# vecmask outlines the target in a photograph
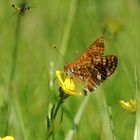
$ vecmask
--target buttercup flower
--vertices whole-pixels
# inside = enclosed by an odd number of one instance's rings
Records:
[[[0,138],[0,140],[14,140],[14,137],[10,136],[7,136],[3,138]]]
[[[62,71],[56,71],[56,76],[59,82],[60,86],[65,94],[72,95],[78,95],[82,96],[83,94],[79,92],[75,83],[74,80],[68,77],[64,78],[64,75]]]
[[[124,102],[126,101],[121,100],[119,101],[122,108],[123,108],[131,113],[135,113],[136,111],[136,99],[132,99],[134,100],[130,99],[130,101]]]

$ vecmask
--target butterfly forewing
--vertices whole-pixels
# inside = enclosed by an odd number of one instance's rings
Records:
[[[74,62],[70,65],[75,66],[82,63],[82,62],[85,63],[84,61],[89,61],[90,59],[90,62],[93,58],[92,57],[93,53],[95,55],[102,55],[104,51],[104,37],[101,37],[99,38],[90,45],[89,48],[86,49],[83,54],[74,61]]]
[[[100,37],[87,48],[83,54],[72,63],[70,64],[65,65],[65,71],[67,74],[69,76],[79,82],[82,83],[85,92],[92,91],[96,89],[104,80],[114,72],[117,66],[117,57],[113,55],[103,56],[104,48],[104,38],[102,37]]]

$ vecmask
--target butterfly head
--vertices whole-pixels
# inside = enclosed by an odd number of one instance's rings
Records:
[[[67,76],[72,77],[73,75],[74,70],[73,69],[70,64],[65,64],[64,66],[64,70]]]

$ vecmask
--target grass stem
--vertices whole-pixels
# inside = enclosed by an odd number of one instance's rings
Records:
[[[105,135],[105,139],[110,140],[114,140],[114,136],[113,131],[111,126],[111,122],[109,114],[108,106],[107,105],[105,96],[103,92],[99,91],[96,95],[98,104],[98,108],[99,106],[98,110],[100,110],[100,117],[102,118],[100,118],[102,126],[102,130]]]
[[[140,132],[139,134],[140,130],[140,102],[139,104],[140,95],[138,93],[138,77],[137,72],[137,68],[135,65],[135,82],[136,96],[136,106],[137,104],[136,109],[136,120],[135,127],[134,136],[134,140],[139,140],[140,136]]]
[[[70,35],[71,29],[73,23],[74,17],[76,12],[77,0],[71,0],[69,9],[67,21],[64,28],[63,38],[60,50],[61,54],[63,54],[63,56],[65,56],[66,50],[68,47],[67,47]],[[58,62],[59,65],[61,61],[61,57],[59,57],[59,62],[58,60],[59,64]]]
[[[73,126],[75,126],[71,128],[68,132],[66,136],[66,140],[72,140],[74,137],[75,131],[75,127],[78,125],[83,114],[86,106],[88,102],[90,95],[89,95],[87,96],[86,96],[80,105],[78,110],[75,116],[73,122]]]
[[[16,95],[14,79],[16,74],[17,61],[18,55],[19,44],[20,32],[21,16],[19,15],[18,14],[16,27],[15,34],[15,41],[12,54],[11,63],[11,68],[9,81],[8,90],[8,94],[10,98],[12,95],[12,101],[14,102],[11,102],[11,106],[12,104],[16,112],[17,118],[18,116],[18,121],[20,124],[21,128],[22,136],[24,140],[27,140],[27,135],[25,134],[28,134],[24,131],[27,129],[25,129],[22,115],[20,106],[17,95]],[[9,101],[11,100],[9,97]]]

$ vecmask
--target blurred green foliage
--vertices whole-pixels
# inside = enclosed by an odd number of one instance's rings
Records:
[[[119,104],[119,100],[122,99],[128,100],[136,96],[135,93],[135,77],[134,70],[135,66],[139,69],[140,65],[139,61],[140,45],[140,20],[139,16],[140,10],[140,1],[136,0],[130,1],[132,0],[125,1],[119,0],[115,1],[107,0],[54,0],[50,1],[38,0],[34,1],[28,0],[25,4],[31,8],[25,11],[24,15],[19,15],[16,9],[15,9],[9,4],[14,1],[5,0],[2,0],[0,6],[0,90],[0,136],[11,135],[20,140],[45,140],[47,135],[46,122],[49,105],[53,100],[57,98],[59,92],[57,83],[55,79],[55,70],[62,70],[65,63],[63,59],[56,51],[53,47],[53,43],[64,56],[67,62],[71,62],[74,60],[76,51],[80,54],[87,48],[90,43],[94,41],[98,36],[105,36],[105,55],[112,54],[116,55],[118,58],[118,66],[114,74],[105,81],[91,96],[79,124],[76,129],[76,135],[75,139],[82,140],[86,139],[91,140],[108,140],[103,126],[104,116],[101,112],[104,111],[101,105],[103,100],[105,100],[106,106],[111,106],[112,114],[111,120],[113,124],[113,130],[116,140],[133,140],[135,121],[135,115],[129,114],[122,109]],[[71,128],[73,123],[72,121],[78,108],[84,97],[71,97],[63,104],[64,115],[63,121],[56,130],[56,139],[65,139],[67,132]],[[16,0],[15,3],[17,6],[25,1]],[[103,94],[106,99],[98,98],[98,94]],[[16,45],[17,47],[17,54],[13,54]],[[12,69],[14,66],[14,72],[11,78]],[[137,75],[140,76],[139,70]]]

